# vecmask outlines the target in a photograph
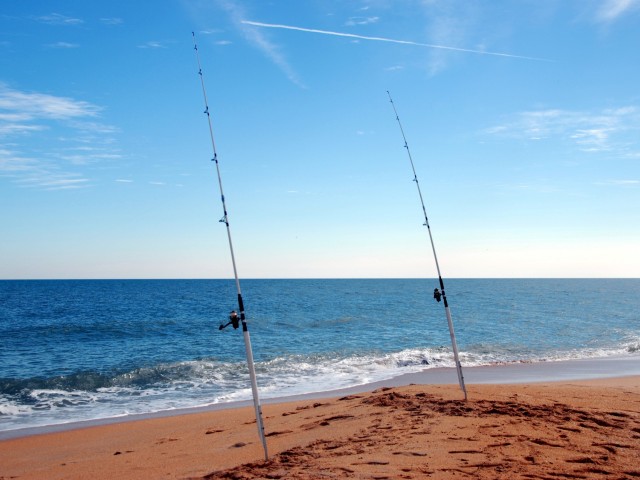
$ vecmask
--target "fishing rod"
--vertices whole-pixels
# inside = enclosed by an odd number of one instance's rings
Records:
[[[222,205],[224,214],[220,222],[225,224],[226,228],[237,293],[239,314],[234,310],[231,311],[228,324],[220,325],[219,330],[222,330],[231,324],[235,330],[242,324],[242,328],[248,365],[257,425],[259,435],[264,451],[265,460],[268,460],[268,453],[257,383],[250,337],[246,320],[245,311],[236,264],[226,205],[213,130],[199,53],[194,32],[192,33],[198,66],[198,74],[200,78],[205,105],[205,113],[207,117],[210,136],[213,152],[213,156],[212,161],[215,162]]]
[[[388,96],[396,117],[404,142],[404,146],[407,152],[410,162],[414,177],[413,180],[416,184],[425,220],[424,225],[427,227],[436,267],[439,280],[440,290],[434,288],[434,299],[438,302],[443,301],[447,319],[450,334],[458,378],[460,387],[463,391],[465,400],[467,400],[467,394],[461,365],[459,358],[458,350],[453,323],[448,303],[445,292],[444,283],[441,274],[435,247],[422,194],[418,180],[414,164],[402,125],[399,118],[396,108],[389,91],[387,91]]]

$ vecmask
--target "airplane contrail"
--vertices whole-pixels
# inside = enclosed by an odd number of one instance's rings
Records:
[[[504,53],[454,47],[442,45],[422,43],[413,41],[401,40],[379,37],[366,36],[354,34],[314,29],[278,24],[272,24],[247,20],[241,20],[241,23],[259,27],[283,29],[343,37],[365,40],[385,42],[408,45],[448,50],[470,53],[514,58],[541,61],[551,61],[546,59],[510,54]]]

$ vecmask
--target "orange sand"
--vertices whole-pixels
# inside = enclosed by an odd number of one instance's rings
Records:
[[[615,379],[522,385],[470,385],[467,403],[456,386],[411,385],[338,398],[266,405],[263,409],[270,459],[265,463],[251,407],[128,422],[0,441],[0,479],[192,479],[199,478],[256,479],[274,478],[295,479],[353,478],[372,479],[468,478],[473,479],[640,479],[640,376]]]

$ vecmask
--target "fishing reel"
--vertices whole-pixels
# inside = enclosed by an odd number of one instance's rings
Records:
[[[222,330],[230,325],[232,325],[234,329],[238,329],[239,327],[240,318],[235,310],[231,310],[229,317],[229,322],[225,324],[221,324],[219,327],[219,330]]]
[[[436,288],[434,289],[433,298],[438,302],[442,301],[441,300],[442,294],[439,290],[440,289]]]

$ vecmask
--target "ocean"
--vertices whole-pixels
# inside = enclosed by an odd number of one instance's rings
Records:
[[[195,407],[251,399],[251,392],[241,329],[218,330],[237,306],[234,280],[35,280],[31,281],[0,281],[0,432]],[[276,398],[361,385],[427,369],[454,366],[444,307],[432,298],[437,279],[300,279],[292,280],[241,280],[261,398]],[[448,279],[445,284],[463,367],[623,356],[640,359],[640,279]]]

